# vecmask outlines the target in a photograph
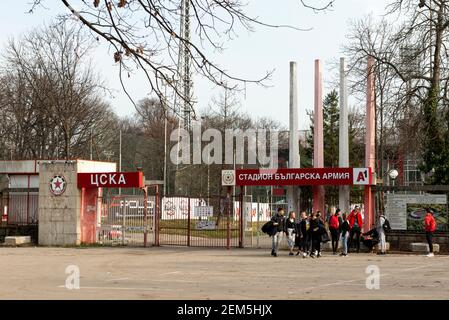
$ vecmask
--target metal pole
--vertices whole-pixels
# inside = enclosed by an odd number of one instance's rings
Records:
[[[191,243],[191,215],[190,196],[188,199],[188,220],[187,233],[188,231],[187,238],[187,246],[190,247]]]
[[[231,207],[231,201],[232,201],[231,197],[232,187],[227,187],[227,245],[226,247],[229,251],[230,247],[231,237],[230,223]]]
[[[160,244],[160,221],[159,202],[160,198],[159,197],[159,187],[160,186],[156,185],[156,195],[155,200],[156,198],[155,205],[154,217],[155,221],[155,246],[159,246]]]
[[[143,190],[144,192],[144,247],[147,247],[148,225],[148,217],[147,213],[148,207],[148,188],[146,185]]]
[[[119,135],[119,172],[122,172],[122,131],[120,128]],[[121,195],[121,188],[119,188],[119,195]]]
[[[90,138],[90,160],[93,160],[93,142],[92,131],[91,129]]]
[[[165,114],[164,133],[164,179],[164,185],[163,196],[166,196],[167,192],[167,187],[166,189],[167,183],[167,115]]]
[[[260,230],[259,226],[260,222],[260,197],[258,197],[257,204],[257,213],[256,211],[257,217],[257,239],[256,237],[257,244],[257,248],[261,247],[260,246]]]
[[[239,197],[240,207],[240,212],[239,235],[239,248],[243,248],[244,246],[244,233],[246,228],[245,227],[246,224],[245,221],[246,214],[243,199],[243,189],[241,185],[240,187],[240,193]]]
[[[125,245],[125,241],[126,225],[126,217],[127,209],[129,206],[129,202],[127,206],[126,204],[126,200],[123,200],[123,204],[122,219],[122,230],[123,228],[122,237],[122,245]]]

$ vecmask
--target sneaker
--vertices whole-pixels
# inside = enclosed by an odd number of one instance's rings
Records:
[[[317,255],[317,257],[321,257],[322,255],[320,251]]]
[[[291,252],[290,251],[289,256],[293,256],[294,254],[295,253]]]
[[[303,252],[305,253],[302,254],[303,258],[307,258],[307,253]]]
[[[296,254],[297,257],[300,253],[299,250]]]
[[[313,254],[311,254],[310,257],[314,259],[317,257]]]
[[[434,257],[434,253],[430,253],[425,256],[427,257]]]
[[[275,255],[275,251],[273,249],[271,252],[272,257],[273,256]]]

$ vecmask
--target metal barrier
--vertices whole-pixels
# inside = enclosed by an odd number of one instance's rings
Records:
[[[160,245],[198,246],[196,247],[228,247],[226,248],[241,246],[239,214],[235,208],[236,199],[222,197],[196,198],[171,196],[162,198],[159,237]]]
[[[287,202],[285,196],[259,197],[255,202],[251,202],[251,213],[248,218],[249,218],[247,223],[248,229],[246,233],[246,237],[245,246],[248,246],[260,248],[271,248],[271,238],[266,234],[261,231],[262,226],[274,216],[277,212],[278,208],[287,208]],[[287,245],[286,237],[284,237],[281,243],[281,247],[286,247]],[[250,227],[252,231],[248,231]]]
[[[104,197],[99,224],[98,235],[99,243],[106,245],[122,245],[135,246],[166,245],[200,247],[250,247],[267,248],[271,247],[271,240],[269,236],[261,232],[261,226],[273,216],[279,207],[286,208],[286,197],[261,198],[254,201],[251,196],[227,197],[220,196],[200,198],[169,196],[160,199],[156,190],[155,195],[149,196],[146,202],[144,194],[136,195],[125,195]],[[144,241],[146,235],[149,241]],[[286,245],[285,239],[281,245]]]
[[[156,196],[147,197],[143,194],[139,195],[122,195],[108,196],[103,198],[100,217],[98,217],[99,221],[98,236],[98,243],[106,245],[118,245],[141,246],[153,245],[155,220],[154,220],[156,204]]]

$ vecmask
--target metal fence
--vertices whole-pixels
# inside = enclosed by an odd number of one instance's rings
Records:
[[[241,245],[242,240],[238,215],[235,209],[235,202],[232,198],[220,197],[196,198],[171,196],[162,198],[160,224],[158,235],[160,245],[173,245],[186,246],[209,247],[236,247]]]
[[[153,245],[155,221],[154,217],[156,198],[155,196],[146,197],[143,194],[139,195],[123,195],[107,196],[103,198],[100,217],[99,216],[98,243],[105,245],[121,245],[138,246]]]
[[[271,248],[271,238],[266,234],[261,231],[262,226],[268,221],[277,213],[278,208],[287,208],[286,196],[259,197],[253,200],[251,196],[245,196],[244,199],[243,204],[247,208],[244,210],[246,219],[245,226],[245,247],[267,248]],[[288,244],[284,236],[280,246],[284,247]]]

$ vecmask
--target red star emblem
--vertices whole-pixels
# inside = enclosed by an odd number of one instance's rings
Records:
[[[61,189],[62,182],[58,180],[57,179],[54,183],[55,187],[55,189]]]

